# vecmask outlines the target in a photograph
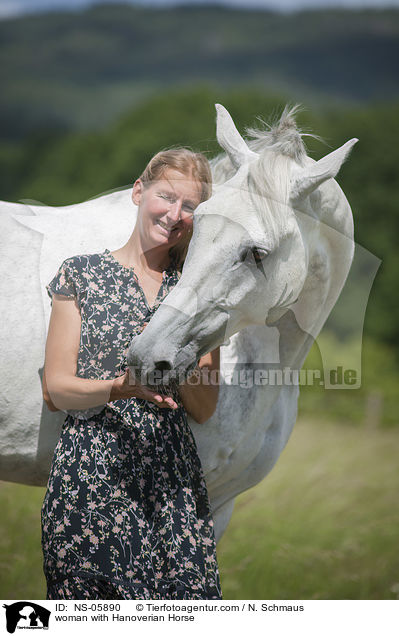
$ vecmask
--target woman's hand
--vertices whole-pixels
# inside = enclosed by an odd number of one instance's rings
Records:
[[[131,376],[129,368],[122,376],[115,378],[111,391],[110,402],[120,399],[127,399],[133,397],[150,401],[154,403],[161,408],[169,408],[176,409],[179,407],[172,397],[163,395],[158,392],[152,390],[148,387],[142,384]]]
[[[161,408],[169,408],[176,409],[179,407],[172,397],[163,395],[142,384],[137,380],[131,376],[129,368],[125,373],[114,380],[113,386],[111,392],[110,401],[113,401],[117,399],[126,399],[131,397],[135,397],[153,402]],[[145,321],[142,326],[142,331],[149,324]],[[118,395],[121,397],[113,397]]]

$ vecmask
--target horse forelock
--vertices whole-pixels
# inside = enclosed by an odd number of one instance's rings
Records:
[[[246,132],[249,137],[248,145],[250,149],[261,155],[265,151],[272,150],[277,153],[284,155],[290,158],[300,165],[304,164],[306,157],[306,149],[302,138],[306,133],[301,130],[298,126],[295,119],[296,114],[304,109],[301,105],[297,104],[293,106],[286,105],[280,117],[276,119],[270,124],[266,123],[262,118],[258,118],[262,125],[262,128],[246,128]]]
[[[287,220],[291,213],[290,198],[290,187],[292,159],[286,155],[274,152],[271,148],[263,151],[258,160],[249,165],[247,180],[247,188],[255,208],[272,244],[277,245],[285,233],[287,225]]]

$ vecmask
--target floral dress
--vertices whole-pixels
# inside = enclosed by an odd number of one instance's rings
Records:
[[[68,411],[54,455],[41,513],[42,531],[43,567],[47,583],[47,599],[222,599],[221,593],[213,523],[206,485],[194,437],[188,424],[185,410],[176,392],[179,409],[160,409],[156,404],[137,398],[115,401],[87,411]],[[64,261],[57,274],[47,287],[48,292],[76,298],[81,314],[81,332],[76,376],[92,379],[109,379],[122,374],[126,368],[126,352],[132,337],[141,331],[163,299],[178,280],[178,273],[172,265],[163,272],[163,279],[154,306],[149,306],[133,269],[120,264],[108,250],[102,253],[76,256]]]

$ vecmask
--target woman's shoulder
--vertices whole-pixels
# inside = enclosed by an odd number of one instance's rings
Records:
[[[94,268],[103,264],[106,252],[98,252],[94,253],[87,253],[79,254],[72,256],[68,257],[63,261],[62,266],[65,266],[78,272]]]
[[[97,281],[103,275],[107,268],[106,263],[104,259],[105,253],[101,252],[95,253],[86,253],[78,254],[68,257],[61,263],[55,276],[54,280],[60,284],[66,282],[73,286],[75,290],[83,291],[91,281]]]
[[[117,276],[112,267],[114,260],[109,258],[109,250],[102,252],[77,254],[66,258],[61,264],[52,280],[45,286],[50,297],[54,294],[76,297],[81,308],[88,297],[89,289],[91,295],[104,295],[113,289],[117,283],[116,280]]]

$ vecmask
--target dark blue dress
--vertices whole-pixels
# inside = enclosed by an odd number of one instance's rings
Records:
[[[42,509],[42,544],[48,599],[222,599],[221,593],[213,523],[206,485],[195,441],[180,400],[178,410],[162,409],[145,400],[132,398],[113,402],[86,412],[68,412],[54,455]],[[109,379],[122,374],[126,367],[126,351],[133,335],[139,332],[178,279],[178,272],[171,266],[163,272],[163,280],[154,305],[150,308],[133,269],[122,266],[107,249],[104,253],[75,256],[64,261],[55,277],[47,286],[48,292],[77,298],[82,320],[77,376],[92,379]]]

